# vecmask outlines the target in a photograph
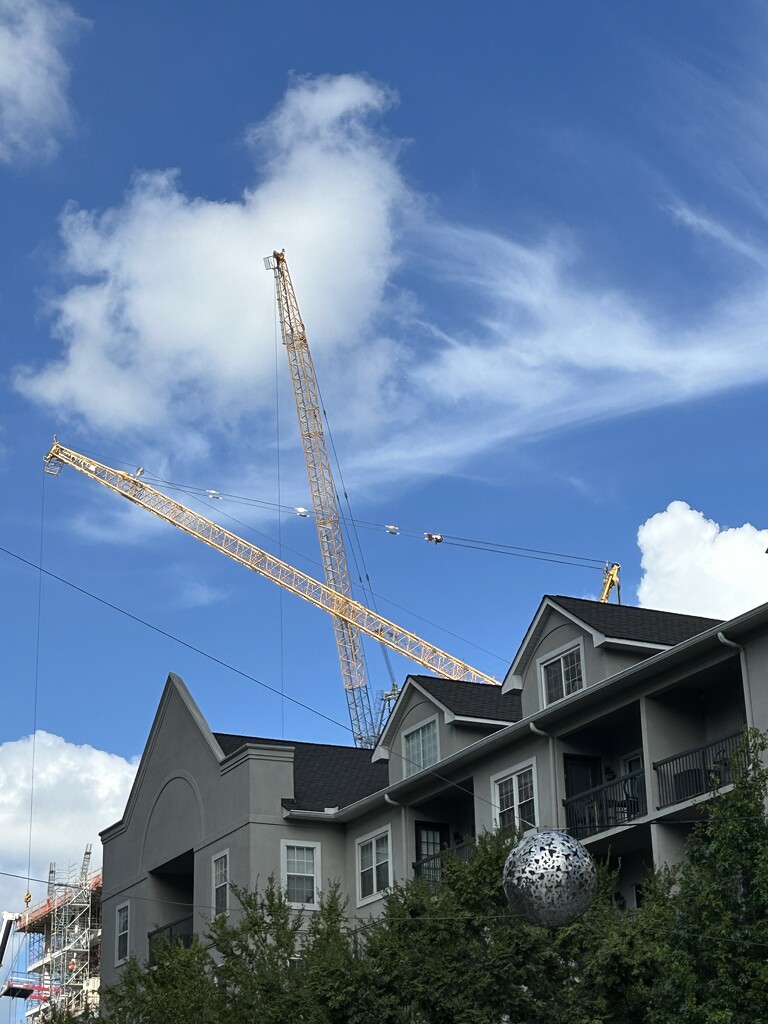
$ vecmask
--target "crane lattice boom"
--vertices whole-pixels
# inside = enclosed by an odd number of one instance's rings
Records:
[[[320,398],[310,349],[284,252],[275,252],[264,260],[265,266],[274,273],[283,344],[286,349],[317,530],[323,571],[327,586],[346,599],[352,599],[352,592],[333,478],[325,441]],[[333,620],[343,683],[346,693],[351,723],[356,745],[375,746],[378,730],[367,682],[361,637],[356,623],[337,616]]]
[[[47,471],[57,475],[62,465],[68,465],[148,511],[317,607],[351,624],[358,630],[438,675],[447,678],[500,686],[497,680],[372,611],[353,599],[345,596],[199,514],[157,490],[140,478],[102,464],[55,441],[44,459]]]

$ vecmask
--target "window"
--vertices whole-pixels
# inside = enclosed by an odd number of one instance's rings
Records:
[[[405,775],[409,776],[436,763],[439,759],[437,717],[403,734],[403,753],[405,765]]]
[[[384,831],[366,836],[357,841],[358,885],[358,905],[371,901],[380,897],[391,884],[390,835],[389,827]]]
[[[527,764],[494,776],[492,780],[492,798],[496,813],[499,828],[511,828],[527,830],[537,826],[535,764]]]
[[[582,663],[582,655],[581,644],[569,649],[546,661],[541,665],[544,690],[545,704],[550,704],[578,691],[583,687]]]
[[[281,866],[282,886],[285,891],[289,903],[301,908],[314,907],[318,904],[320,869],[320,844],[313,842],[292,843],[282,839],[281,844]]]
[[[212,857],[213,906],[214,916],[228,913],[229,892],[228,850]]]
[[[129,950],[129,903],[124,903],[116,908],[116,928],[115,951],[115,966],[119,966],[128,960]]]

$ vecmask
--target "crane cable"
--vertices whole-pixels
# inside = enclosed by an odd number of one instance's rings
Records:
[[[357,522],[353,516],[349,497],[341,466],[319,383],[316,382],[318,397],[327,432],[346,505],[349,512],[349,519],[343,518],[346,525],[353,559],[361,588],[366,598],[365,602],[378,614],[378,610],[375,594],[373,590],[357,528]],[[383,645],[378,645],[382,653],[390,682],[390,689],[396,685],[396,679],[388,649]],[[362,572],[358,561],[358,553],[359,553]],[[367,660],[364,648],[362,657]],[[362,580],[365,573],[365,582]]]
[[[40,536],[39,541],[36,638],[35,643],[35,654],[32,737],[31,744],[31,768],[29,814],[28,844],[27,857],[27,886],[24,898],[24,902],[28,907],[31,900],[30,886],[33,828],[34,796],[35,773],[36,767],[36,744],[39,686],[41,637],[43,565],[45,509],[45,473],[41,488]]]
[[[601,571],[615,559],[599,558],[533,547],[467,537],[436,531],[417,530],[392,524],[354,518],[350,511],[350,516],[339,515],[340,521],[354,527],[384,532],[390,535],[425,540],[438,544],[518,557],[557,563]],[[145,478],[186,496],[254,507],[281,515],[304,518],[314,518],[314,510],[264,500],[225,491],[172,481],[145,470]],[[83,453],[134,469],[136,463],[84,449]],[[331,435],[336,464],[340,467]]]

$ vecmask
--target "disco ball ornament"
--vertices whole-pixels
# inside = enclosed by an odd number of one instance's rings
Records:
[[[597,870],[593,858],[580,842],[565,832],[552,830],[525,835],[508,855],[503,872],[503,887],[510,906],[522,918],[532,924],[553,928],[570,924],[583,915],[593,902],[597,887]]]

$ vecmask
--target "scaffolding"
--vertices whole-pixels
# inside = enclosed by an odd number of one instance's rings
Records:
[[[58,871],[55,862],[50,865],[47,896],[44,900],[20,914],[16,924],[17,931],[28,934],[27,965],[27,1020],[44,1020],[51,1009],[65,1010],[74,1015],[98,1008],[102,875],[91,870],[91,844],[87,845],[80,869],[73,865],[64,871]]]

